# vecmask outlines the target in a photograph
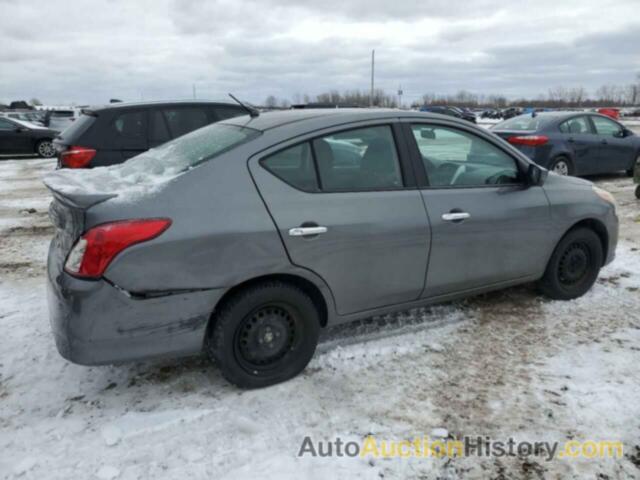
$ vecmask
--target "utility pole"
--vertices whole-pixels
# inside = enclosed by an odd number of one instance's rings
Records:
[[[375,50],[376,49],[372,50],[371,59],[371,81],[370,102],[370,107],[373,107],[374,91],[374,83],[375,61]]]
[[[402,100],[403,90],[401,85],[399,85],[398,90],[398,108],[402,108]]]
[[[195,82],[193,85],[192,83],[193,99],[196,99],[196,87]]]

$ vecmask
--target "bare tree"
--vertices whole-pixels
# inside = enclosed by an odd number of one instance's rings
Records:
[[[264,106],[268,108],[275,108],[278,104],[278,102],[277,98],[273,95],[269,95],[265,100],[264,102]]]

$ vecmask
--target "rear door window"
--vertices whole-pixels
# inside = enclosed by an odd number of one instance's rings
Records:
[[[397,151],[392,131],[390,126],[384,125],[350,130],[339,132],[313,140],[313,146],[318,168],[321,190],[326,191],[352,191],[403,188],[403,181]]]
[[[214,110],[216,121],[220,121],[238,116],[248,114],[244,109],[233,107],[227,107],[221,106],[223,107],[215,107]]]
[[[307,142],[285,149],[266,158],[261,161],[263,166],[274,175],[293,187],[305,191],[317,191],[318,189],[316,173],[311,151],[310,144]]]
[[[140,110],[134,111],[125,111],[116,113],[111,123],[111,136],[114,140],[107,144],[111,149],[134,150],[145,150],[147,147],[147,118],[146,111]]]
[[[162,110],[152,110],[151,115],[151,122],[149,136],[149,142],[152,147],[159,145],[171,140],[171,136],[164,116]]]
[[[561,123],[559,127],[561,132],[568,134],[591,134],[592,132],[591,127],[586,116],[579,117],[573,118]]]
[[[183,107],[179,108],[161,109],[164,115],[172,138],[178,137],[207,125],[210,123],[205,109],[196,107]]]

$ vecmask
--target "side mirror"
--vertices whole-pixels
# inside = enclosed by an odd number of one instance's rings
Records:
[[[23,133],[28,131],[29,129],[25,127],[17,126],[19,127],[16,127],[15,131],[19,133]]]
[[[436,137],[436,133],[432,130],[434,129],[425,128],[421,129],[421,137],[425,139],[429,139],[434,140]]]
[[[542,186],[549,172],[536,164],[529,164],[526,175],[526,182],[528,186]]]

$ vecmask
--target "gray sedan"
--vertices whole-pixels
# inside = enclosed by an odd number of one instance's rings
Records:
[[[44,181],[56,197],[49,212],[56,227],[48,258],[48,291],[52,327],[59,353],[73,362],[89,365],[208,352],[228,380],[243,388],[261,387],[289,379],[303,370],[314,353],[320,330],[326,326],[535,281],[543,294],[555,299],[574,299],[591,289],[602,266],[613,260],[618,236],[618,223],[613,196],[584,180],[551,174],[490,133],[465,122],[435,114],[364,109],[360,110],[300,110],[239,117],[207,126],[116,166],[84,171],[57,171]]]

